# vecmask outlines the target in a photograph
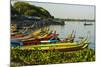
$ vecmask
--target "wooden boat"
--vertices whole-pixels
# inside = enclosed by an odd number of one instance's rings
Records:
[[[23,43],[21,41],[14,39],[12,40],[11,41],[11,47],[22,46],[23,46]]]
[[[11,46],[13,47],[20,46],[24,46],[33,45],[34,44],[35,45],[40,44],[40,41],[35,39],[31,40],[11,40]]]
[[[55,42],[56,42],[56,41],[56,40],[47,40],[49,39],[54,36],[50,36],[49,38],[49,34],[47,34],[42,37],[34,38],[24,39],[20,41],[23,42],[24,47],[26,45],[32,45],[32,44],[36,45],[42,43],[44,42],[42,41],[48,41],[48,43]],[[57,41],[57,43],[58,41],[57,39]],[[57,36],[57,35],[56,34],[56,36]]]
[[[52,31],[48,32],[50,33],[45,33],[44,35],[40,35],[33,37],[30,36],[30,38],[24,39],[23,40],[25,41],[32,40],[36,39],[41,41],[42,40],[49,40],[50,38],[58,36],[59,34],[52,33]]]
[[[46,34],[43,36],[32,37],[25,39],[19,39],[22,45],[23,43],[23,46],[30,45],[36,45],[42,43],[40,44],[47,43],[55,43],[60,42],[60,39],[56,37],[60,34],[52,33],[48,33],[50,34]],[[17,45],[15,43],[17,42],[13,43],[13,44]],[[20,43],[16,43],[19,45],[20,45]],[[67,41],[68,43],[68,40]]]
[[[40,34],[41,30],[40,29],[30,34],[31,35],[35,35],[36,36]]]
[[[22,34],[17,34],[15,35],[11,35],[11,39],[20,38],[24,37],[26,35]]]
[[[44,33],[48,34],[49,32],[49,30],[44,28],[42,29],[40,29],[29,34],[32,36],[37,36],[41,34],[46,34]]]
[[[38,45],[26,46],[18,48],[23,50],[24,49],[32,50],[37,51],[35,50],[42,51],[49,51],[53,50],[62,51],[72,51],[81,50],[85,48],[87,48],[89,43],[87,39],[83,39],[80,43],[75,43],[77,42],[71,43],[58,43],[54,44],[56,43],[52,44],[42,44]]]
[[[33,45],[37,45],[40,44],[40,41],[38,40],[32,40],[28,41],[23,41],[23,46],[31,45],[35,44]]]
[[[34,34],[25,35],[23,34],[15,34],[11,35],[11,39],[20,39],[21,40],[22,39],[27,40],[31,38],[38,38],[39,40],[40,34],[41,31],[39,30],[35,32],[34,33]],[[42,38],[46,37],[48,34],[44,34],[46,35],[42,36]]]

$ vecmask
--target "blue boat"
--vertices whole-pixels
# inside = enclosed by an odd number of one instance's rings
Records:
[[[18,40],[11,40],[11,47],[22,46],[23,46],[23,42],[22,42]]]

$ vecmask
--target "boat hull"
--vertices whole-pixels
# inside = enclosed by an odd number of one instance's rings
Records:
[[[82,42],[80,44],[74,43],[62,43],[58,44],[60,43],[54,44],[49,44],[41,45],[37,45],[26,47],[21,47],[18,49],[25,50],[23,49],[27,50],[40,51],[74,51],[81,50],[87,48],[89,43],[86,41]]]

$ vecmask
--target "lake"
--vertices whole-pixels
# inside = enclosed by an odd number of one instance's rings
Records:
[[[59,38],[63,38],[62,39],[67,37],[68,34],[72,33],[72,31],[76,31],[74,32],[76,36],[75,37],[75,41],[79,41],[81,39],[78,37],[87,37],[90,43],[89,46],[89,48],[95,49],[95,22],[86,22],[72,21],[65,21],[65,25],[51,25],[49,26],[50,30],[54,30],[59,34]],[[84,23],[91,23],[94,25],[84,25]]]

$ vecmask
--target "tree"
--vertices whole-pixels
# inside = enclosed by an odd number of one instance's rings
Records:
[[[18,14],[24,14],[25,11],[29,10],[30,6],[30,4],[23,2],[17,2],[14,4],[14,8],[20,13]]]
[[[16,10],[11,4],[11,14],[13,15],[18,14],[18,10],[17,12]]]
[[[24,15],[29,16],[38,16],[36,10],[27,10],[24,14]]]
[[[18,2],[14,3],[12,10],[14,7],[14,11],[15,10],[19,13],[17,14],[23,15],[32,16],[45,17],[45,18],[52,17],[49,12],[45,9],[44,8],[33,5],[30,4],[25,2]]]

